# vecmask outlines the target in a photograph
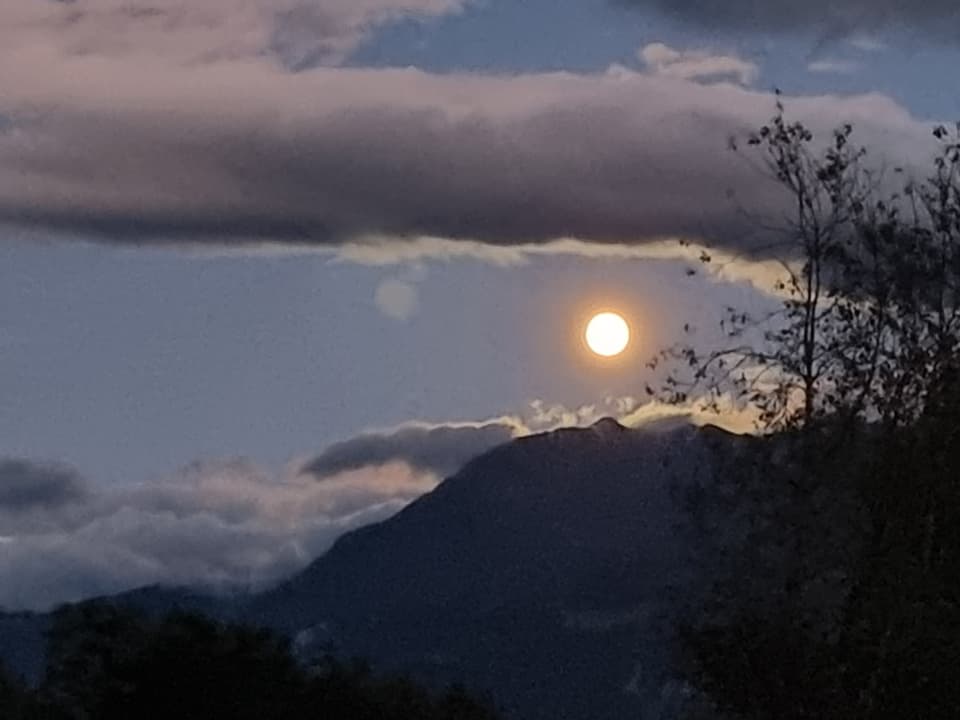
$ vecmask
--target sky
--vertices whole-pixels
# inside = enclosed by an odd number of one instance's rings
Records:
[[[867,1],[547,0],[5,0],[0,6],[0,588],[0,607],[31,608],[154,582],[258,587],[301,568],[347,529],[388,516],[481,451],[518,435],[612,415],[636,424],[663,412],[645,402],[646,360],[692,325],[708,339],[726,305],[763,308],[771,304],[771,268],[762,233],[744,212],[777,218],[784,199],[753,165],[727,150],[728,139],[754,129],[773,113],[773,88],[781,89],[789,112],[822,135],[841,122],[852,121],[873,162],[919,167],[930,157],[932,125],[960,117],[960,96],[943,89],[942,70],[960,61],[960,11],[950,2]],[[603,363],[586,353],[579,335],[592,311],[622,311],[635,333],[627,354]],[[705,269],[695,260],[703,246],[723,261]]]

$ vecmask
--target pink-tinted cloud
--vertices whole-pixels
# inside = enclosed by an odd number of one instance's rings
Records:
[[[644,63],[648,71],[655,74],[689,80],[704,81],[733,81],[743,85],[752,85],[759,73],[758,66],[735,55],[698,50],[688,51],[679,50],[661,43],[652,43],[645,46],[638,52],[638,56]]]
[[[3,91],[0,107],[0,223],[43,228],[62,234],[132,242],[337,244],[379,238],[432,236],[497,244],[537,243],[567,236],[590,242],[636,243],[676,236],[700,237],[748,248],[753,240],[739,208],[777,213],[782,198],[762,175],[727,151],[727,139],[763,122],[773,110],[770,96],[727,84],[711,85],[619,69],[597,74],[433,74],[414,69],[354,69],[327,67],[292,73],[266,42],[255,1],[235,20],[260,29],[246,32],[229,23],[201,27],[214,36],[195,39],[192,23],[171,21],[156,30],[153,16],[114,18],[122,4],[102,0],[64,5],[100,9],[90,21],[97,32],[31,20],[23,2],[0,7],[0,63]],[[896,160],[929,155],[929,128],[884,96],[786,98],[791,113],[823,132],[844,119],[856,122],[861,139]],[[446,2],[386,3],[357,4],[365,11],[351,27],[365,28],[383,15],[400,12],[441,13],[459,5]],[[134,23],[144,38],[129,46],[113,23]],[[206,2],[180,8],[185,17],[227,5]],[[196,56],[202,47],[221,48],[212,59]],[[337,2],[315,5],[354,16]],[[91,47],[75,49],[75,35]]]
[[[258,587],[294,573],[327,549],[338,536],[356,527],[385,519],[436,485],[437,478],[398,462],[364,466],[334,475],[322,483],[305,475],[276,476],[246,462],[210,462],[147,483],[108,487],[82,482],[75,473],[25,462],[6,463],[0,481],[0,608],[39,608],[156,583],[219,589]],[[25,503],[24,486],[35,487],[44,501]]]
[[[165,0],[156,3],[143,0],[84,0],[67,2],[55,0],[13,0],[0,7],[0,43],[9,50],[21,52],[48,52],[64,57],[100,57],[132,62],[158,62],[184,66],[246,59],[275,61],[291,69],[340,62],[374,27],[405,17],[432,18],[461,9],[465,0]]]

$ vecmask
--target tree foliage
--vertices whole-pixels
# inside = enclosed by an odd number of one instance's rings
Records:
[[[30,694],[20,679],[9,674],[4,667],[0,664],[0,717],[9,720],[21,720],[25,717],[31,701]]]
[[[293,720],[492,720],[497,716],[488,704],[475,699],[459,686],[438,695],[404,678],[379,678],[361,663],[343,664],[327,657],[309,666],[295,660],[287,640],[262,629],[220,623],[199,615],[176,613],[157,620],[108,603],[94,602],[58,609],[49,636],[48,667],[44,683],[33,692],[10,684],[0,676],[0,718],[15,720],[124,720],[147,717],[213,720],[276,719]]]
[[[953,718],[960,709],[960,501],[960,128],[934,130],[939,149],[927,178],[906,181],[899,192],[882,195],[880,178],[865,167],[866,151],[853,143],[853,128],[845,124],[820,146],[804,124],[787,121],[780,102],[773,120],[748,138],[747,144],[792,202],[782,224],[763,228],[785,273],[776,288],[781,307],[759,318],[731,307],[722,325],[727,346],[706,349],[690,343],[667,349],[653,364],[674,363],[664,394],[676,403],[703,392],[712,403],[726,394],[757,407],[762,429],[774,433],[750,466],[738,468],[733,484],[739,503],[749,501],[753,515],[741,562],[714,589],[709,608],[682,629],[688,677],[715,714],[759,720]],[[752,591],[754,571],[779,580],[764,584],[765,598]],[[852,499],[853,512],[833,512]]]
[[[651,361],[651,366],[670,365],[663,393],[668,402],[685,402],[701,394],[713,408],[724,395],[757,408],[761,430],[811,428],[821,423],[880,421],[900,428],[921,417],[932,386],[954,361],[960,340],[960,143],[944,126],[934,131],[941,148],[929,178],[905,183],[901,192],[882,195],[880,175],[865,166],[866,150],[854,143],[851,124],[835,129],[828,143],[818,144],[812,132],[800,122],[788,122],[779,99],[774,119],[747,138],[747,147],[759,155],[762,169],[785,191],[787,211],[779,224],[760,227],[769,242],[757,251],[773,255],[784,271],[772,290],[781,301],[778,309],[760,316],[730,306],[721,325],[727,344],[705,349],[692,340],[669,348]],[[705,251],[701,260],[711,262],[711,254]]]

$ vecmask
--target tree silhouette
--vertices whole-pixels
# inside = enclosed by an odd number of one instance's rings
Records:
[[[879,176],[864,165],[867,150],[854,144],[851,124],[836,129],[822,149],[804,124],[788,121],[778,98],[774,119],[747,137],[747,147],[759,153],[762,168],[785,192],[788,210],[780,224],[760,226],[768,241],[761,250],[777,259],[784,273],[771,290],[780,298],[780,308],[758,317],[732,306],[720,326],[728,343],[718,348],[701,348],[693,340],[667,348],[651,361],[651,367],[671,366],[661,395],[674,404],[702,395],[714,409],[726,394],[757,408],[761,430],[812,429],[825,422],[834,431],[839,421],[847,429],[859,423],[879,421],[898,428],[917,421],[923,413],[930,389],[960,349],[960,142],[943,126],[934,132],[942,147],[929,178],[906,182],[901,192],[882,196]],[[711,252],[704,252],[701,260],[712,263]]]
[[[33,717],[55,720],[115,720],[143,717],[249,720],[268,718],[297,720],[494,720],[494,710],[457,688],[439,696],[404,678],[378,678],[362,663],[341,664],[331,658],[306,666],[296,660],[286,639],[261,629],[217,622],[196,614],[176,613],[156,620],[102,601],[61,608],[55,614],[49,637],[49,656],[47,676],[38,693]]]
[[[783,300],[779,311],[758,319],[731,308],[723,326],[730,346],[704,350],[690,343],[667,349],[653,363],[681,361],[664,388],[668,400],[685,403],[695,391],[715,400],[726,392],[758,408],[762,429],[775,433],[732,472],[730,493],[747,506],[752,520],[740,562],[715,585],[708,608],[681,629],[688,677],[714,711],[756,720],[953,718],[960,705],[960,536],[955,519],[960,511],[960,207],[960,130],[935,129],[940,149],[928,178],[907,182],[901,192],[882,198],[875,177],[863,168],[864,151],[851,143],[853,127],[840,127],[823,150],[817,152],[813,134],[801,124],[787,122],[780,102],[773,120],[748,138],[748,145],[760,151],[766,168],[794,202],[783,226],[770,229],[786,278],[775,289]],[[777,578],[781,586],[759,583],[754,572]]]
[[[10,675],[0,663],[0,718],[7,720],[26,720],[31,710],[33,700],[29,692],[20,680]]]

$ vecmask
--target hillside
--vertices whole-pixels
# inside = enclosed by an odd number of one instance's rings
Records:
[[[508,718],[592,720],[670,717],[685,693],[676,671],[675,620],[700,604],[726,541],[739,533],[733,515],[712,528],[691,511],[691,502],[725,477],[755,441],[713,428],[675,427],[629,430],[608,419],[589,428],[560,430],[513,441],[472,460],[461,471],[387,521],[349,533],[300,574],[272,590],[244,601],[203,598],[191,593],[153,588],[120,595],[114,601],[156,613],[176,606],[268,626],[290,635],[304,658],[328,653],[369,659],[378,670],[407,672],[429,683],[463,682],[475,690],[489,691]],[[2,656],[14,669],[36,673],[37,641],[44,616],[0,622]]]
[[[501,705],[521,718],[621,718],[661,708],[666,712],[681,692],[673,671],[673,621],[708,582],[695,558],[700,551],[698,532],[685,509],[692,493],[715,482],[717,474],[750,441],[713,428],[683,427],[662,432],[629,430],[608,419],[588,429],[567,429],[514,441],[477,458],[434,491],[386,522],[351,533],[298,576],[256,600],[251,617],[295,635],[305,652],[331,651],[376,659],[383,668],[406,670],[438,682],[460,680],[493,692]]]

